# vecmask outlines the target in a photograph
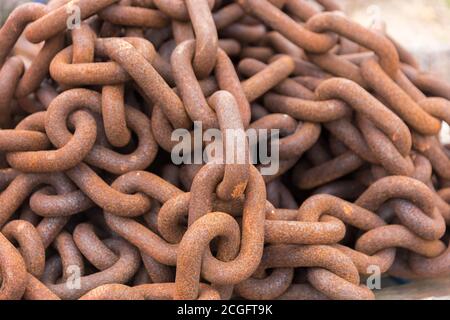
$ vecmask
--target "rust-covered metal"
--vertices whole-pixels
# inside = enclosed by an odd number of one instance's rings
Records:
[[[450,223],[450,148],[438,139],[443,123],[450,123],[450,84],[420,69],[414,58],[381,30],[366,29],[347,18],[334,0],[317,0],[317,6],[306,0],[161,0],[143,1],[129,0],[69,1],[52,0],[46,5],[29,3],[16,7],[0,30],[0,299],[54,300],[67,299],[95,300],[204,299],[375,299],[364,280],[375,266],[383,273],[407,279],[431,278],[450,274],[450,253],[447,227]],[[224,163],[202,159],[201,163],[174,164],[168,155],[178,143],[172,140],[173,130],[182,129],[193,142],[197,138],[193,123],[207,129],[217,129],[223,140],[222,160],[239,153],[243,162]],[[247,131],[254,130],[259,144],[268,142],[259,135],[278,129],[278,171],[264,176],[265,162],[252,156]],[[38,45],[31,63],[16,53],[20,37]],[[71,28],[68,22],[73,4],[79,7],[80,25]],[[212,141],[200,141],[193,150],[205,151]],[[226,133],[231,129],[244,144],[236,145]]]

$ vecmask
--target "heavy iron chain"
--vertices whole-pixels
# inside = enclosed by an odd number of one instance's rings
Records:
[[[435,277],[450,274],[450,250],[447,245],[446,225],[450,223],[450,150],[437,139],[443,121],[450,124],[450,84],[420,70],[413,57],[379,28],[367,29],[346,18],[334,1],[317,0],[318,7],[305,0],[77,0],[82,23],[71,31],[66,24],[72,4],[65,0],[52,0],[46,5],[29,3],[16,7],[0,30],[0,148],[2,157],[0,207],[0,299],[295,299],[374,299],[374,294],[362,281],[374,265],[383,273],[407,279]],[[204,129],[217,128],[225,135],[226,130],[280,129],[278,173],[261,176],[262,164],[250,164],[248,142],[238,150],[225,138],[225,154],[235,151],[245,154],[246,163],[232,164],[217,163],[173,165],[166,154],[176,147],[170,136],[175,129],[193,130],[193,122],[201,122]],[[38,53],[26,65],[18,38],[40,45]],[[68,287],[74,266],[80,275],[79,287]]]

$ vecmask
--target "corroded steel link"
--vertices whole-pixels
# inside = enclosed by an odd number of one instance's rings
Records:
[[[224,6],[220,9],[213,13],[213,17],[216,28],[220,30],[230,25],[231,25],[239,20],[244,16],[244,12],[239,4],[235,3],[231,3],[231,4]]]
[[[286,3],[285,7],[288,12],[299,18],[303,21],[306,21],[316,14],[320,13],[320,12],[310,1],[304,0],[288,0]]]
[[[36,229],[31,223],[21,220],[15,220],[10,222],[2,229],[2,233],[10,242],[17,241],[19,247],[19,251],[22,256],[26,266],[27,272],[36,277],[39,277],[43,274],[45,265],[45,249],[39,234]]]
[[[338,52],[338,53],[342,55],[349,54],[357,54],[361,50],[361,46],[354,42],[348,39],[344,38],[341,37],[340,42],[340,46]],[[391,41],[393,40],[391,39],[390,39]]]
[[[409,265],[411,269],[417,276],[424,277],[440,277],[447,276],[450,271],[450,251],[448,247],[443,253],[436,257],[426,257],[422,255],[418,254],[412,253],[409,258]]]
[[[41,17],[29,25],[25,33],[26,38],[33,43],[38,43],[53,37],[66,30],[68,20],[72,11],[70,7],[74,4],[69,3],[52,11]],[[80,18],[83,20],[93,15],[102,9],[118,1],[119,0],[98,0],[93,2],[89,0],[79,0],[76,4],[80,10]]]
[[[175,265],[176,257],[176,246],[170,245],[154,233],[147,228],[135,221],[117,216],[116,215],[121,215],[132,216],[129,211],[118,212],[117,209],[113,214],[109,212],[105,212],[105,219],[110,228],[126,239],[137,247],[144,253],[154,258],[161,263],[168,265]],[[136,190],[143,192],[160,203],[164,203],[173,197],[182,193],[182,191],[158,177],[146,172],[133,172],[118,178],[112,185],[123,192],[126,191],[134,192]],[[161,249],[161,247],[166,248],[161,252],[154,249]]]
[[[172,46],[174,45],[173,42],[174,41],[177,45],[184,41],[189,40],[195,40],[195,37],[191,22],[183,22],[175,20],[173,21],[172,22],[172,27],[173,39],[174,40],[170,40],[166,43],[167,49],[169,45]]]
[[[189,13],[187,5],[184,1],[180,0],[154,0],[154,5],[161,11],[172,18],[176,20],[185,21],[189,20]],[[209,0],[207,1],[209,9],[213,8],[215,0]]]
[[[408,78],[419,88],[423,91],[433,96],[440,97],[447,99],[450,99],[449,88],[450,90],[450,85],[435,75],[429,73],[417,71],[417,70],[409,66],[403,65],[402,68]]]
[[[120,284],[106,284],[95,288],[83,295],[77,300],[145,300],[143,294],[136,290],[128,286]]]
[[[213,257],[209,252],[203,257],[203,264],[202,271],[203,277],[216,284],[224,285],[237,283],[249,277],[255,271],[259,261],[258,257],[262,256],[264,237],[264,222],[265,206],[264,199],[266,193],[264,183],[260,174],[253,166],[251,166],[250,175],[245,194],[245,199],[242,217],[242,232],[241,247],[238,256],[233,260],[229,262],[222,262]],[[212,201],[204,198],[204,203],[211,203],[206,207],[200,204],[199,199],[194,196],[191,199],[189,209],[189,220],[194,221],[211,211],[212,207]],[[203,174],[208,171],[212,173],[219,181],[223,175],[224,170],[223,166],[208,164],[196,175]],[[218,267],[223,271],[219,276],[216,271]],[[199,185],[197,190],[201,190],[202,185]],[[195,178],[200,180],[200,176]]]
[[[334,137],[335,137],[347,147],[360,157],[368,162],[376,164],[378,161],[374,155],[371,149],[367,144],[365,138],[359,129],[353,124],[349,118],[341,118],[341,119],[324,124],[325,128],[332,133]]]
[[[428,185],[429,187],[429,184],[432,178],[433,173],[433,169],[430,161],[425,157],[419,154],[416,154],[412,156],[414,163],[415,167],[415,171],[412,177]]]
[[[317,245],[322,244],[333,244],[342,240],[345,235],[345,226],[339,219],[335,219],[331,217],[324,217],[316,222],[304,221],[298,216],[296,221],[289,221],[273,220],[265,222],[265,242],[273,244],[313,244]]]
[[[155,104],[153,107],[152,116],[151,118],[152,130],[155,136],[157,142],[165,151],[171,152],[173,148],[178,142],[171,139],[171,135],[174,128],[164,114],[162,109],[159,105]],[[204,96],[212,95],[218,88],[216,82],[212,80],[208,80],[199,82],[201,88]]]
[[[176,287],[175,283],[154,283],[152,284],[145,284],[134,287],[134,290],[138,291],[144,295],[145,300],[170,300],[174,299]],[[214,289],[211,286],[201,283],[200,282],[199,287],[198,300],[220,300],[220,294]]]
[[[84,63],[72,64],[73,54],[73,47],[69,46],[57,54],[52,61],[49,68],[52,78],[59,83],[72,86],[89,85],[107,85],[120,84],[130,80],[130,76],[124,68],[115,62],[106,62]],[[122,38],[126,41],[132,44],[144,57],[148,61],[153,61],[156,53],[150,42],[139,38]],[[106,45],[110,38],[95,39],[95,53],[99,56],[108,56],[106,49]]]
[[[32,210],[38,215],[42,217],[52,218],[69,216],[86,211],[92,207],[93,203],[82,191],[78,190],[63,194],[55,195],[50,188],[42,188],[31,195],[29,203]]]
[[[328,73],[324,71],[319,67],[312,63],[301,59],[296,58],[292,58],[294,59],[295,67],[294,74],[297,76],[301,76],[314,78],[325,79],[332,77],[331,74]]]
[[[272,112],[285,113],[300,121],[323,122],[328,122],[340,119],[351,114],[351,109],[346,104],[339,100],[334,100],[314,101],[285,96],[272,93],[267,93],[264,98],[264,106]]]
[[[294,276],[294,268],[277,268],[267,277],[263,279],[250,278],[242,282],[235,287],[235,290],[238,295],[246,299],[253,300],[272,300],[277,298],[287,291],[292,283]]]
[[[379,216],[364,208],[330,195],[316,195],[307,199],[300,207],[298,211],[298,219],[302,221],[313,222],[318,222],[323,215],[330,215],[335,217],[347,224],[354,226],[362,230],[370,230],[385,225],[385,223]]]
[[[11,52],[18,39],[25,28],[29,23],[34,21],[38,19],[46,14],[46,9],[45,5],[34,3],[25,3],[18,7],[11,13],[6,21],[0,30],[0,66],[3,66],[8,56]]]
[[[326,11],[342,11],[342,7],[341,6],[337,1],[333,0],[316,0],[325,10]]]
[[[16,7],[0,30],[0,154],[0,283],[0,299],[48,300],[267,299],[374,299],[366,279],[374,275],[374,265],[385,275],[413,280],[450,275],[450,252],[446,224],[450,224],[450,145],[445,145],[442,122],[450,125],[450,84],[422,70],[412,55],[387,34],[385,24],[376,20],[368,30],[347,18],[335,0],[99,0],[49,0],[47,5],[26,4]],[[176,150],[183,163],[174,166]],[[213,132],[208,129],[219,129],[221,140]],[[69,286],[74,279],[82,286]],[[177,129],[186,133],[180,138]]]
[[[81,23],[80,28],[76,28],[72,30],[73,53],[72,62],[73,64],[84,63],[90,63],[94,62],[95,54],[95,44],[96,34],[88,23]]]
[[[248,101],[237,74],[233,64],[231,60],[226,53],[226,52],[221,49],[219,49],[217,53],[217,59],[215,69],[215,73],[217,82],[220,89],[228,91],[234,96],[238,105],[242,121],[244,128],[247,128],[251,120],[251,114],[250,105]]]
[[[355,83],[349,80],[338,78],[324,81],[318,88],[316,92],[320,100],[336,99],[340,99],[347,103],[351,107],[366,117],[390,139],[402,156],[408,155],[411,148],[411,134],[408,128],[403,121],[385,106],[366,91]]]
[[[274,55],[274,51],[271,48],[263,46],[251,46],[253,47],[248,46],[243,48],[241,53],[241,57],[244,58],[250,58],[255,59],[262,62],[268,62],[270,58]]]
[[[263,40],[267,30],[265,26],[261,24],[255,25],[248,25],[241,23],[234,23],[221,31],[221,35],[228,38],[232,38],[238,41],[248,44],[256,44]]]
[[[53,98],[59,94],[53,88],[46,86],[41,86],[36,93],[34,97],[30,96],[22,98],[17,99],[17,103],[19,107],[27,113],[31,114],[36,113],[43,111],[47,108]]]
[[[283,55],[278,59],[271,63],[265,68],[253,76],[242,82],[242,86],[246,96],[249,102],[253,102],[279,83],[287,78],[293,72],[295,67],[294,62],[289,56]]]
[[[0,78],[3,84],[0,90],[0,126],[2,129],[11,128],[12,115],[11,104],[14,96],[15,90],[17,86],[24,71],[24,66],[23,62],[20,58],[16,57],[12,57],[3,64],[0,70]]]
[[[129,27],[154,28],[164,28],[169,24],[169,20],[163,13],[158,10],[134,6],[113,4],[98,12],[98,16],[105,21],[117,25]]]
[[[182,193],[166,201],[158,213],[157,220],[157,229],[163,238],[170,243],[175,244],[180,242],[186,230],[183,226],[182,222],[183,222],[185,216],[189,216],[188,214],[191,203],[191,193]],[[212,204],[207,202],[211,200],[207,197],[206,202],[206,206],[211,208],[215,203]],[[229,210],[223,210],[223,212],[230,213]],[[219,208],[213,207],[215,211]]]
[[[39,233],[44,244],[44,247],[47,248],[51,245],[54,240],[62,230],[70,219],[66,217],[57,217],[55,218],[46,218],[42,219],[40,223],[38,224],[36,228]]]
[[[47,40],[37,56],[36,56],[31,65],[25,72],[20,81],[16,89],[15,95],[18,99],[26,96],[38,89],[41,83],[46,77],[52,60],[59,51],[63,48],[64,42],[64,35],[59,35]]]
[[[0,234],[0,261],[2,284],[0,291],[0,300],[19,300],[26,290],[28,279],[28,275],[25,263],[22,257],[18,251],[1,232]]]
[[[283,136],[279,141],[279,155],[280,159],[289,159],[293,157],[299,157],[316,143],[320,135],[321,129],[319,125],[314,123],[298,123],[291,117],[285,114],[279,114],[275,113],[263,117],[252,123],[249,128],[258,130],[265,129],[269,130],[278,129]]]
[[[199,290],[200,273],[202,262],[202,257],[209,244],[214,238],[219,237],[221,240],[218,245],[218,258],[224,263],[235,258],[239,250],[240,231],[237,222],[230,216],[224,213],[216,212],[212,212],[201,217],[192,224],[186,232],[179,245],[177,259],[177,269],[175,283],[175,290],[174,299],[192,300],[198,298]]]
[[[191,124],[181,101],[177,95],[172,90],[165,81],[145,58],[132,46],[120,39],[110,39],[104,43],[106,51],[110,58],[121,64],[121,66],[125,69],[141,88],[148,97],[163,108],[164,112],[171,121],[175,128],[188,128]]]
[[[73,235],[73,239],[77,247],[77,248],[90,263],[99,270],[103,270],[107,269],[116,263],[119,258],[117,257],[115,253],[106,246],[98,237],[94,232],[94,228],[92,224],[83,223],[78,225],[74,230]]]
[[[308,54],[308,59],[316,65],[333,75],[351,80],[357,83],[361,86],[365,88],[367,87],[367,81],[362,77],[360,69],[356,64],[335,54],[330,52],[323,54]]]
[[[217,118],[214,112],[208,104],[199,84],[193,69],[192,60],[194,58],[195,48],[195,40],[186,40],[178,45],[173,52],[171,59],[172,68],[176,84],[182,98],[186,111],[191,119],[194,121],[201,121],[203,126],[207,129],[210,128],[218,128]],[[217,50],[214,54],[215,58],[217,55]]]
[[[150,256],[160,263],[167,265],[176,265],[177,253],[178,246],[168,243],[157,234],[136,221],[118,216],[126,213],[127,216],[133,216],[127,211],[120,212],[116,210],[114,214],[105,209],[105,219],[108,226],[115,232],[138,248],[143,253]],[[138,172],[134,174],[132,172],[113,183],[113,187],[121,191],[120,193],[138,188],[143,188],[142,191],[159,202],[164,203],[173,197],[178,195],[183,192],[175,187],[166,183],[162,183],[161,179],[155,177],[152,179],[144,179],[148,173],[142,174]],[[135,179],[142,181],[139,185],[127,182],[129,179],[133,180],[133,174]],[[155,179],[157,179],[156,183],[147,184]],[[166,186],[163,188],[160,186]]]
[[[329,145],[327,145],[325,139],[319,139],[315,145],[308,151],[306,155],[308,162],[312,164],[313,165],[320,165],[332,159],[333,156],[328,148]]]
[[[278,179],[266,185],[267,195],[267,201],[271,204],[276,208],[285,208],[286,210],[298,208],[297,202],[294,198],[293,194],[290,192],[289,188]],[[266,219],[269,219],[267,215],[266,214]]]
[[[425,99],[426,98],[425,94],[416,87],[405,74],[403,71],[400,71],[397,76],[396,81],[396,82],[412,99],[416,102],[420,102],[420,101]]]
[[[364,285],[357,285],[350,283],[331,272],[327,270],[316,268],[312,268],[308,270],[307,276],[308,280],[315,289],[323,293],[332,299],[339,300],[374,300],[375,298],[374,293]]]
[[[413,154],[411,155],[414,165],[414,172],[411,177],[418,180],[422,182],[428,186],[434,191],[434,186],[432,186],[431,182],[433,171],[432,165],[429,160],[425,157],[419,154]],[[385,169],[379,166],[374,165],[371,169],[372,176],[377,180],[381,179],[385,177],[390,176]]]
[[[151,131],[150,125],[141,112],[128,106],[125,106],[126,120],[129,128],[137,134],[139,142],[137,147],[132,153],[124,155],[97,144],[90,148],[87,156],[83,157],[86,162],[95,166],[116,174],[122,174],[130,171],[143,169],[148,167],[153,161],[156,156],[157,150],[157,146]],[[75,136],[71,134],[66,125],[66,118],[74,111],[82,107],[96,113],[101,113],[101,96],[97,92],[84,89],[72,89],[63,93],[53,100],[46,114],[46,132],[53,144],[65,148],[68,142],[74,140]],[[85,111],[81,110],[73,114]],[[97,128],[94,125],[89,128]]]
[[[274,87],[274,90],[280,94],[298,98],[303,99],[312,100],[316,99],[314,93],[310,90],[297,82],[289,78],[287,78]],[[265,69],[268,66],[262,62],[255,59],[247,58],[241,60],[238,67],[239,72],[245,76],[251,77]]]
[[[396,199],[396,214],[403,225],[424,239],[435,240],[440,239],[443,235],[445,231],[445,223],[441,215],[435,206],[433,193],[426,185],[419,181],[411,178],[398,176],[394,176],[381,179],[372,184],[356,201],[356,204],[373,212],[377,211],[383,203],[391,199]]]
[[[72,289],[68,289],[65,282],[58,284],[48,284],[49,289],[62,299],[76,299],[93,289],[105,284],[124,283],[128,281],[136,272],[139,266],[139,255],[136,249],[126,242],[122,240],[108,239],[105,242],[108,247],[116,252],[119,258],[115,264],[108,269],[95,273],[81,277],[80,280],[81,285],[80,288]]]
[[[448,123],[450,123],[450,101],[446,99],[442,98],[425,98],[419,101],[420,108],[421,106],[426,112],[435,117]]]
[[[67,174],[82,191],[94,202],[103,209],[117,214],[121,214],[125,213],[130,216],[136,216],[144,214],[150,207],[150,202],[148,198],[141,194],[127,195],[113,189],[94,172],[90,167],[83,163],[82,163],[74,168],[67,171]]]
[[[444,147],[440,143],[437,137],[431,136],[424,136],[414,133],[413,136],[413,143],[414,149],[422,154],[429,159],[432,164],[434,170],[436,171],[438,175],[446,179],[450,179],[450,169],[448,166],[450,161],[446,153]]]
[[[319,188],[314,191],[314,195],[322,194],[326,194],[338,197],[344,200],[351,200],[355,199],[360,196],[365,189],[362,184],[355,180],[342,180],[340,181],[332,182]]]
[[[331,300],[328,297],[308,284],[292,284],[281,296],[277,297],[277,300],[309,300],[318,301]]]
[[[308,271],[308,279],[313,287],[328,296],[335,299],[373,299],[373,294],[370,290],[359,287],[360,280],[358,272],[351,259],[344,254],[329,246],[311,246],[307,245],[303,246],[283,245],[266,248],[259,268],[311,267]],[[324,277],[315,277],[314,275],[316,270],[320,270],[327,280],[333,281],[327,285],[325,285]]]
[[[28,283],[25,291],[23,295],[23,299],[26,300],[61,300],[58,296],[53,293],[48,287],[35,277],[30,274],[28,274]]]
[[[363,135],[367,144],[372,151],[372,153],[379,164],[380,163],[391,175],[397,175],[410,176],[413,174],[414,168],[412,161],[409,157],[403,157],[398,150],[393,144],[390,139],[369,120],[365,117],[359,114],[357,117],[357,124]]]
[[[185,2],[195,35],[195,54],[192,61],[195,72],[199,79],[205,79],[211,72],[216,64],[218,45],[218,36],[210,8],[209,8],[207,0],[186,0]]]
[[[237,103],[233,95],[227,91],[217,91],[217,92],[208,99],[209,103],[216,113],[224,144],[224,148],[225,170],[223,180],[217,187],[217,196],[223,200],[229,200],[236,199],[242,196],[246,188],[249,176],[249,148],[247,139]]]
[[[375,60],[370,59],[362,63],[361,68],[362,75],[367,82],[379,95],[385,99],[389,106],[395,112],[413,129],[424,135],[436,135],[440,130],[440,121],[428,114],[403,91],[383,70]]]
[[[42,274],[41,281],[46,285],[48,285],[56,282],[62,271],[62,267],[60,258],[56,255],[52,255],[46,262],[45,270],[43,276]]]
[[[341,14],[333,13],[322,13],[314,16],[305,24],[307,28],[315,32],[334,32],[355,42],[366,48],[375,52],[380,60],[380,64],[385,72],[392,78],[394,79],[400,67],[399,57],[395,47],[387,38],[377,33],[367,29],[343,16]]]
[[[340,57],[347,61],[351,62],[356,65],[361,66],[361,64],[368,60],[376,60],[376,54],[370,51],[364,51],[362,52],[353,53],[345,54],[341,54]]]
[[[87,111],[78,111],[70,117],[70,122],[74,125],[75,131],[72,138],[59,149],[47,151],[36,151],[14,152],[6,154],[8,162],[12,167],[25,172],[35,173],[63,171],[72,168],[81,162],[91,150],[95,143],[96,137],[96,124],[94,119]]]
[[[445,233],[445,221],[437,206],[430,217],[430,219],[425,219],[423,222],[423,212],[414,205],[407,201],[403,200],[398,200],[394,202],[393,206],[400,220],[405,226],[409,226],[409,222],[402,222],[407,219],[415,221],[415,228],[410,227],[410,229],[423,238],[430,240],[434,240],[442,238]],[[433,200],[436,198],[433,192]]]
[[[373,266],[377,266],[380,268],[380,272],[384,273],[388,271],[392,266],[396,258],[396,253],[397,249],[389,247],[380,251],[379,251],[372,255],[369,255],[340,244],[336,244],[332,246],[339,250],[349,257],[350,257],[353,262],[358,270],[360,275],[371,275],[371,269]],[[417,237],[414,238],[417,239]]]
[[[401,62],[412,67],[416,69],[420,69],[420,67],[419,63],[413,55],[412,53],[411,53],[397,41],[390,36],[386,34],[385,35],[394,45],[399,55],[400,61]]]
[[[279,32],[291,41],[300,47],[308,51],[320,53],[326,52],[332,48],[336,43],[336,38],[327,34],[318,34],[311,31],[299,24],[268,1],[248,0],[239,0],[238,2],[247,13],[255,16],[273,29]],[[323,30],[317,30],[320,32]]]
[[[151,257],[143,253],[141,253],[142,260],[146,271],[150,279],[154,283],[163,283],[174,282],[175,278],[174,271],[168,266],[160,263]]]
[[[115,86],[104,86],[102,89],[102,113],[104,121],[105,132],[109,142],[112,145],[116,147],[124,147],[131,141],[131,133],[126,124],[126,114],[124,102],[124,98],[125,90],[124,85],[117,85]]]
[[[66,282],[70,276],[68,272],[72,266],[76,267],[79,272],[79,275],[82,276],[85,274],[83,258],[75,243],[74,243],[72,235],[65,231],[62,231],[56,238],[53,244],[59,255],[61,262],[62,270],[62,274],[61,278],[56,282]]]
[[[267,41],[273,46],[276,51],[280,53],[289,55],[293,57],[299,58],[303,58],[305,55],[304,56],[304,51],[298,47],[293,43],[287,39],[282,35],[278,32],[274,31],[272,31],[267,34]]]
[[[293,182],[298,188],[306,190],[313,189],[343,177],[355,171],[364,165],[364,160],[363,160],[353,152],[349,151],[327,162],[304,171],[300,172],[301,171],[294,172]]]
[[[298,77],[294,77],[293,80],[301,84],[309,89],[309,90],[314,91],[319,87],[319,85],[325,81],[325,78],[320,78],[308,76],[296,76]]]
[[[221,39],[217,42],[219,43],[219,48],[223,50],[226,54],[230,56],[235,57],[239,56],[242,52],[243,50],[241,44],[237,41],[233,39]]]
[[[190,187],[190,195],[185,194],[184,197],[189,197],[188,214],[188,225],[190,225],[200,218],[213,210],[214,200],[214,194],[218,186],[224,178],[225,166],[222,164],[208,163],[200,168],[193,177]]]
[[[167,242],[158,235],[153,232],[145,226],[131,219],[120,217],[110,213],[105,213],[105,219],[109,228],[118,234],[139,249],[143,253],[150,256],[160,263],[171,266],[176,266],[177,252],[178,245],[171,244]]]
[[[13,130],[2,129],[0,132],[0,150],[3,152],[33,151],[39,151],[37,150],[47,149],[50,145],[47,136],[43,133],[35,131],[29,130],[21,130],[17,129]]]
[[[0,226],[2,226],[8,221],[11,216],[19,207],[33,190],[38,186],[43,184],[52,185],[58,193],[62,194],[68,192],[73,191],[73,186],[67,178],[61,173],[56,173],[52,174],[23,174],[17,175],[0,195]]]
[[[388,248],[399,247],[404,248],[429,258],[435,257],[441,254],[445,251],[446,247],[443,242],[436,240],[425,240],[415,235],[405,227],[400,225],[391,225],[387,226],[384,226],[367,232],[359,238],[356,244],[356,250],[365,253],[369,255],[374,254],[384,249]]]

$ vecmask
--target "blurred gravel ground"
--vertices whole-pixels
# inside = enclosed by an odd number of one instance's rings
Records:
[[[375,18],[379,18],[386,22],[387,28],[387,32],[395,39],[415,55],[421,65],[422,69],[436,73],[450,81],[450,0],[340,0],[349,16],[365,26],[369,26]]]
[[[6,19],[11,11],[17,6],[21,4],[26,2],[30,2],[31,1],[21,0],[0,0],[0,24],[1,26]]]

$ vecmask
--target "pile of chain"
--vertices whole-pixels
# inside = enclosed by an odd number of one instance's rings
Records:
[[[420,70],[413,57],[376,26],[369,30],[347,19],[332,0],[276,0],[81,0],[77,1],[53,0],[47,4],[27,3],[15,8],[0,31],[0,144],[2,168],[0,172],[0,299],[374,299],[364,279],[375,271],[407,279],[431,278],[450,274],[450,250],[447,246],[446,223],[450,223],[450,151],[438,138],[442,122],[450,122],[450,85]],[[176,143],[170,137],[175,128],[191,130],[196,120],[206,129],[280,129],[278,173],[269,176],[259,173],[263,165],[218,163],[173,165],[169,156]],[[17,42],[20,36],[41,47],[27,64]],[[78,7],[82,24],[70,29],[73,5]]]

